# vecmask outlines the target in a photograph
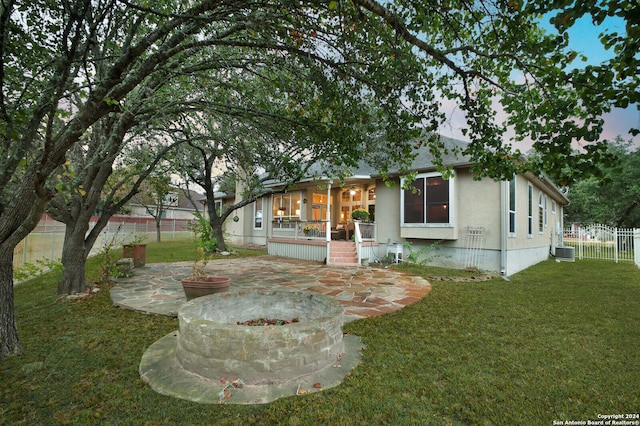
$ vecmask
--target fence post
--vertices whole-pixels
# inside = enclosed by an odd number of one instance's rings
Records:
[[[633,232],[633,243],[634,261],[636,265],[636,266],[640,268],[640,229],[634,227]]]
[[[618,228],[614,228],[614,259],[615,263],[618,263],[618,252],[619,248],[618,241]]]
[[[582,238],[583,236],[583,230],[582,226],[578,226],[578,249],[579,247],[578,254],[578,259],[582,260],[583,252],[582,254],[583,248]]]
[[[28,259],[27,255],[28,253],[28,241],[31,234],[28,234],[24,239],[23,251],[23,255],[22,266],[23,266],[27,263]]]

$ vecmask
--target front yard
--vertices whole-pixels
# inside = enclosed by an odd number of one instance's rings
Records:
[[[640,272],[634,265],[600,261],[565,263],[548,261],[515,275],[508,281],[498,278],[482,282],[433,281],[433,291],[420,302],[395,313],[353,322],[344,327],[346,332],[359,335],[366,345],[362,362],[340,386],[311,395],[286,398],[267,405],[251,406],[223,405],[202,405],[158,395],[139,379],[138,366],[143,352],[151,343],[178,327],[176,319],[120,310],[112,306],[106,289],[87,301],[72,303],[55,301],[56,277],[49,275],[16,287],[16,314],[25,356],[9,358],[0,364],[0,418],[4,424],[274,424],[295,425],[318,424],[551,424],[555,421],[597,420],[599,415],[633,413],[640,408],[640,350]],[[412,268],[414,272],[430,276],[448,274],[447,270]],[[172,256],[161,261],[182,260],[179,248],[171,248]],[[165,249],[148,248],[147,262]]]

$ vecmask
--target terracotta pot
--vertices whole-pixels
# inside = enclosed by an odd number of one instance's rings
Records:
[[[134,267],[141,267],[145,265],[146,261],[146,244],[128,244],[123,246],[123,258],[133,258]]]
[[[218,293],[227,291],[231,283],[230,278],[210,276],[192,276],[194,277],[183,278],[181,281],[187,300],[191,300],[198,297],[210,294]]]

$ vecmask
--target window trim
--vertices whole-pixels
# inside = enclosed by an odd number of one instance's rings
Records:
[[[449,221],[446,223],[405,223],[404,220],[405,216],[404,212],[405,208],[405,197],[404,199],[405,190],[403,189],[405,181],[405,178],[401,178],[400,193],[400,226],[406,228],[450,228],[454,227],[455,219],[455,199],[454,195],[455,181],[455,174],[448,179],[442,179],[448,181],[449,186],[448,191],[448,213]],[[442,173],[436,172],[430,172],[426,173],[421,173],[415,176],[414,181],[421,178],[442,177]]]

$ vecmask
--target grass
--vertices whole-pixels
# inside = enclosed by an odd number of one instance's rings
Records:
[[[548,261],[526,270],[506,281],[499,278],[477,283],[434,281],[432,292],[422,301],[395,313],[346,324],[345,331],[359,335],[366,345],[362,362],[339,387],[303,397],[290,397],[265,405],[247,406],[225,405],[202,405],[158,395],[139,379],[138,367],[142,354],[152,342],[178,327],[175,319],[120,310],[112,306],[106,288],[91,299],[75,303],[55,301],[56,276],[45,276],[16,287],[16,314],[25,356],[9,358],[0,364],[0,423],[32,425],[37,424],[195,424],[372,425],[383,424],[552,424],[553,420],[596,420],[598,414],[635,413],[640,405],[640,354],[636,347],[640,337],[640,273],[634,265],[592,261],[561,263]],[[148,244],[147,262],[191,259],[193,250],[186,245],[163,243],[158,247]],[[445,270],[411,269],[428,276],[449,273]]]

